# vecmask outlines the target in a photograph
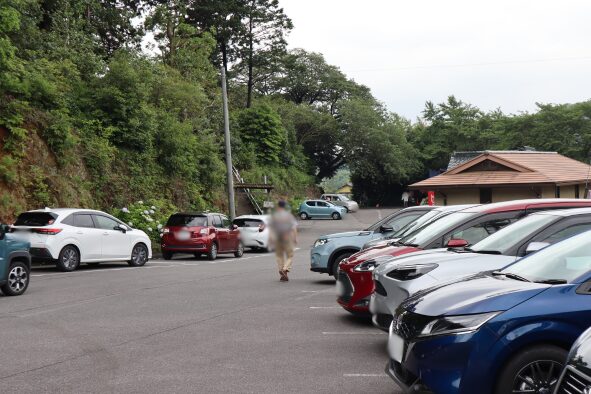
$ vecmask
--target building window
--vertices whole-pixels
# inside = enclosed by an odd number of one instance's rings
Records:
[[[578,199],[580,198],[580,189],[578,184],[576,185],[575,186],[575,198]]]
[[[492,203],[492,189],[490,188],[481,188],[480,191],[480,202],[481,204],[485,204]]]
[[[555,196],[556,198],[560,198],[560,186],[556,186],[555,189]]]

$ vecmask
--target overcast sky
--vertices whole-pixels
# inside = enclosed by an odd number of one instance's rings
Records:
[[[350,77],[370,87],[374,95],[392,111],[414,120],[423,110],[425,101],[441,102],[450,94],[486,110],[501,108],[505,113],[535,112],[535,103],[563,103],[591,99],[591,1],[587,0],[414,0],[410,1],[390,0],[279,0],[295,26],[289,37],[290,46],[323,53],[328,62],[338,66]]]

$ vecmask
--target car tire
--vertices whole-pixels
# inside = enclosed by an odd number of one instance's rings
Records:
[[[337,276],[338,268],[341,261],[347,258],[353,254],[355,253],[351,252],[343,252],[339,254],[338,254],[333,261],[330,273],[330,275],[336,278]]]
[[[331,215],[331,216],[333,220],[339,220],[341,219],[341,215],[339,213],[335,212]]]
[[[16,296],[21,295],[25,292],[28,287],[30,278],[30,269],[24,262],[16,261],[11,263],[8,270],[7,283],[1,286],[0,289],[4,295],[9,296]]]
[[[305,212],[301,212],[299,215],[301,220],[306,220],[310,219],[310,216]]]
[[[169,252],[162,252],[163,259],[166,260],[171,260],[173,256],[173,253]]]
[[[207,254],[207,258],[211,261],[215,260],[217,257],[218,252],[218,248],[216,244],[214,243],[213,242]]]
[[[520,390],[525,391],[530,388],[533,389],[532,383],[537,383],[543,388],[548,388],[548,392],[553,392],[552,387],[549,382],[557,381],[567,358],[568,351],[560,347],[552,345],[541,345],[526,349],[515,356],[508,362],[500,374],[497,383],[495,394],[503,394],[513,392],[513,390]],[[537,373],[531,374],[532,366],[535,368],[540,367],[539,371],[543,371],[542,377]],[[551,373],[552,377],[548,378]]]
[[[244,247],[242,243],[243,242],[239,242],[238,249],[234,254],[235,257],[238,258],[242,257],[244,253]]]
[[[76,270],[80,264],[80,254],[78,250],[75,246],[71,245],[66,245],[60,252],[56,265],[59,270],[65,272],[70,272]]]
[[[149,252],[146,246],[142,243],[138,243],[133,247],[132,251],[131,258],[128,262],[129,265],[133,267],[139,267],[144,266],[147,262],[149,258]]]

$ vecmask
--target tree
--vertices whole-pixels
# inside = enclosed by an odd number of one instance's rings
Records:
[[[247,33],[243,40],[241,52],[243,53],[242,60],[247,66],[247,94],[246,107],[250,109],[252,102],[252,98],[255,81],[255,67],[263,69],[267,65],[274,62],[284,54],[286,45],[285,34],[294,27],[292,22],[285,14],[282,8],[280,8],[278,0],[248,0],[246,9],[247,25]]]
[[[285,130],[282,125],[280,116],[267,105],[259,105],[242,111],[241,111],[238,117],[238,127],[240,136],[244,142],[254,147],[258,159],[261,163],[270,164],[277,164],[281,162],[281,153],[284,148],[286,140]]]

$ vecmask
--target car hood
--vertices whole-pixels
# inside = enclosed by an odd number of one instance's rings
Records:
[[[366,237],[370,236],[374,233],[370,231],[361,230],[363,231],[353,231],[338,233],[330,234],[321,236],[320,239],[334,239],[338,238],[357,237]]]
[[[434,249],[410,254],[395,258],[379,266],[375,271],[375,275],[385,275],[400,265],[414,265],[429,264],[433,263],[443,265],[452,263],[464,268],[459,270],[457,273],[466,275],[473,274],[482,271],[486,271],[496,269],[500,269],[514,262],[516,258],[515,256],[509,256],[463,252],[456,252],[445,249]],[[437,271],[434,271],[433,276],[437,277]]]
[[[515,280],[500,276],[493,276],[489,274],[479,274],[426,290],[417,293],[402,304],[405,309],[426,316],[455,315],[475,314],[499,311],[506,311],[548,289],[551,285]]]
[[[346,260],[345,260],[344,264],[349,265],[356,265],[371,259],[373,259],[384,256],[398,256],[409,253],[416,252],[422,250],[415,247],[405,246],[391,246],[387,245],[389,246],[375,247],[361,251],[351,256]]]

